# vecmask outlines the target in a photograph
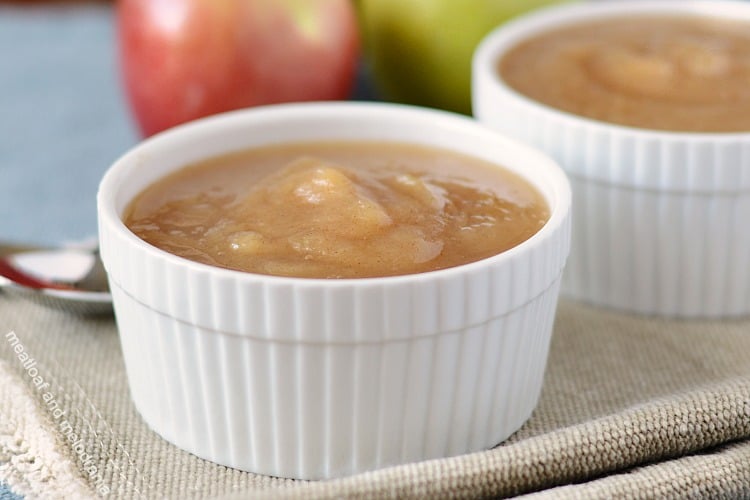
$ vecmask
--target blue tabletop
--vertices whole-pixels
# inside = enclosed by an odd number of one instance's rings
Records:
[[[19,500],[23,498],[13,493],[7,485],[1,482],[0,483],[0,500]]]
[[[137,140],[119,84],[111,10],[108,6],[79,5],[59,7],[0,6],[0,240],[40,243],[52,243],[85,238],[96,234],[95,196],[98,183],[108,165]]]

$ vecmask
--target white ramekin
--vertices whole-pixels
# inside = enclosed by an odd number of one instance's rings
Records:
[[[465,118],[441,112],[387,104],[325,103],[274,106],[226,114],[173,129],[140,144],[116,162],[102,180],[98,196],[101,255],[108,271],[132,397],[144,420],[165,439],[201,457],[227,466],[269,475],[299,478],[328,478],[417,460],[454,455],[490,447],[505,439],[530,416],[540,392],[562,271],[569,247],[569,185],[562,170],[549,158]],[[131,233],[120,220],[125,206],[147,185],[186,164],[217,155],[259,145],[310,140],[384,140],[438,146],[495,162],[523,176],[539,189],[551,208],[551,220],[531,239],[497,256],[451,269],[399,277],[337,280],[282,278],[239,272],[192,262],[154,248]]]
[[[653,131],[609,124],[566,113],[534,101],[511,89],[498,74],[498,59],[519,42],[548,30],[589,20],[644,14],[678,14],[750,20],[750,3],[727,1],[622,1],[566,5],[540,10],[500,27],[485,38],[476,51],[473,63],[473,112],[481,122],[539,148],[557,160],[570,177],[573,194],[573,227],[570,259],[563,278],[562,293],[595,304],[641,313],[683,317],[724,317],[750,314],[750,133],[684,133]]]

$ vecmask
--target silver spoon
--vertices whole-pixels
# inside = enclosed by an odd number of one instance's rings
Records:
[[[47,249],[14,245],[0,245],[0,290],[16,294],[48,306],[82,315],[98,315],[112,313],[112,301],[108,286],[106,275],[97,250],[73,249],[74,248]]]

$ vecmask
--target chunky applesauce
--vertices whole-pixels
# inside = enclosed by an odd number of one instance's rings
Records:
[[[212,159],[186,167],[158,181],[139,194],[126,210],[124,221],[135,234],[156,247],[188,259],[216,266],[262,274],[315,278],[346,278],[379,277],[432,271],[480,260],[512,248],[535,234],[546,222],[550,214],[542,195],[520,177],[493,164],[440,149],[393,143],[321,142],[262,147]]]
[[[674,131],[717,132],[750,131],[750,23],[693,16],[637,16],[633,15],[577,24],[543,33],[518,44],[499,60],[499,74],[508,85],[532,99],[567,112],[595,119],[634,127]]]

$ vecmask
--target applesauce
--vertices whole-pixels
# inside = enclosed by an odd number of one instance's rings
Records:
[[[581,23],[550,31],[530,38],[511,49],[498,62],[499,74],[509,86],[534,100],[561,110],[602,121],[640,128],[689,132],[727,132],[750,131],[750,23],[693,16],[632,15]]]
[[[481,160],[440,149],[406,144],[366,142],[316,142],[261,147],[214,158],[186,167],[154,183],[137,196],[125,211],[124,224],[143,240],[170,253],[202,263],[254,273],[309,278],[356,278],[389,276],[433,271],[479,260],[512,248],[535,234],[549,218],[549,210],[540,193],[518,175]]]

